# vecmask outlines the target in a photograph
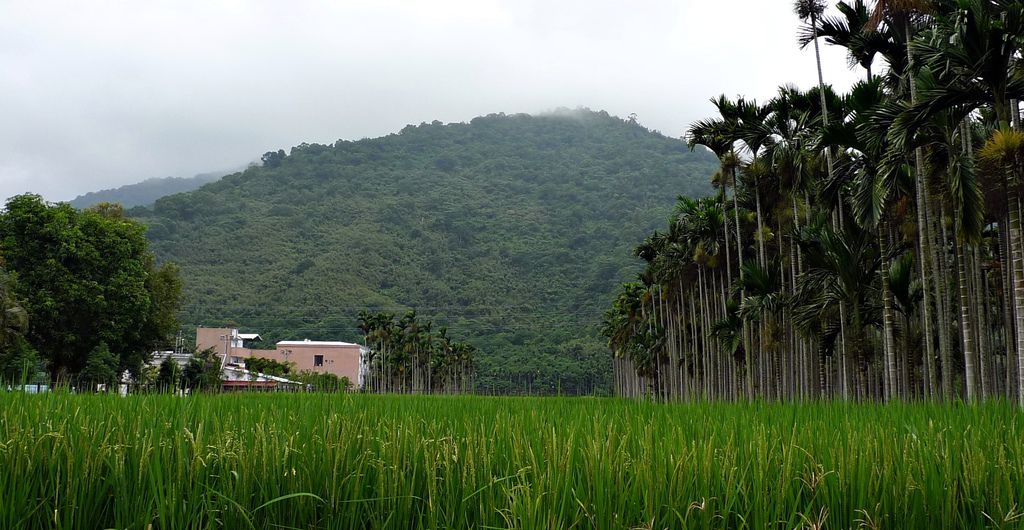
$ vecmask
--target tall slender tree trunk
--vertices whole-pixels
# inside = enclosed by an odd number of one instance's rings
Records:
[[[688,395],[686,365],[686,354],[685,350],[686,338],[686,327],[684,319],[685,312],[684,305],[684,291],[682,279],[679,279],[677,287],[677,301],[676,305],[677,315],[678,341],[678,350],[677,363],[674,369],[678,377],[679,395],[682,399],[687,399]]]
[[[904,393],[898,390],[897,376],[896,349],[894,337],[894,303],[892,291],[889,285],[888,260],[886,250],[886,241],[887,223],[884,216],[878,227],[878,243],[881,254],[880,267],[882,282],[883,304],[883,333],[884,353],[886,369],[885,386],[886,399],[892,400],[898,397],[905,397]]]
[[[1008,399],[1014,399],[1016,395],[1017,354],[1015,339],[1016,335],[1013,302],[1014,298],[1013,285],[1013,261],[1011,256],[1009,226],[1009,211],[1000,221],[1000,253],[1002,293],[1002,306],[1004,323],[1003,328],[1003,337],[1005,352],[1005,377],[1006,395]]]
[[[745,316],[741,315],[741,340],[744,350],[744,358],[747,392],[749,400],[753,400],[755,396],[754,380],[753,351],[750,338],[750,330],[748,322]],[[738,188],[735,168],[729,168],[733,182],[733,193],[734,215],[736,231],[736,242],[738,261],[738,272],[741,286],[744,280],[743,265],[743,243],[739,213],[737,193]],[[740,304],[745,298],[745,287],[740,291]]]
[[[924,165],[923,151],[918,146],[915,150],[915,197],[917,204],[917,217],[922,289],[923,296],[922,303],[922,321],[925,340],[925,348],[924,355],[934,357],[934,347],[931,336],[931,324],[932,320],[931,309],[933,292],[930,287],[930,281],[931,277],[928,265],[931,253],[929,248],[928,225],[926,221],[926,212],[927,206],[924,189],[925,185],[923,169]],[[949,367],[944,357],[942,378],[943,392],[947,399],[952,399],[952,387],[949,378]],[[907,45],[908,72],[913,73],[915,62],[911,47]],[[904,25],[905,33],[908,43],[912,35],[910,19],[906,18]],[[916,88],[911,78],[909,85],[912,104],[916,103],[917,95]]]
[[[1024,251],[1021,247],[1022,240],[1019,196],[1017,190],[1011,189],[1009,196],[1010,240],[1013,258],[1013,286],[1014,310],[1016,322],[1017,363],[1018,373],[1017,387],[1018,391],[1018,403],[1024,408],[1024,356],[1024,304]]]
[[[977,401],[977,379],[975,358],[976,354],[974,347],[975,340],[970,311],[971,300],[969,295],[968,280],[966,269],[966,263],[969,252],[965,244],[957,247],[956,261],[957,265],[960,303],[960,316],[962,343],[966,380],[966,401],[971,402]]]
[[[956,266],[949,263],[949,254],[946,250],[946,242],[954,239],[948,232],[945,221],[946,216],[944,204],[939,203],[937,218],[927,184],[924,189],[925,201],[929,206],[926,212],[926,219],[929,229],[929,246],[931,253],[929,257],[932,264],[934,293],[936,306],[936,316],[939,325],[937,329],[938,334],[940,355],[945,366],[949,368],[950,399],[952,399],[953,373],[953,340],[950,325],[954,320],[953,309],[954,299],[958,294],[951,292],[948,278],[954,277],[956,272],[952,269]],[[937,227],[932,226],[937,223]]]
[[[956,273],[950,264],[945,242],[952,241],[944,223],[945,215],[945,207],[941,203],[937,211],[934,207],[927,181],[922,186],[924,197],[926,231],[924,235],[927,240],[928,255],[925,257],[930,261],[931,283],[934,306],[939,352],[943,369],[943,380],[947,393],[947,399],[952,399],[953,385],[952,339],[950,325],[954,318],[951,307],[954,302],[947,278]]]
[[[839,365],[843,399],[848,401],[853,393],[852,382],[852,367],[849,352],[847,346],[845,314],[845,304],[841,301],[839,309],[840,315],[840,361]]]
[[[707,301],[708,295],[708,289],[704,268],[699,266],[699,281],[700,325],[700,329],[702,344],[702,367],[704,375],[704,391],[705,399],[712,399],[713,377],[710,341],[709,340],[709,324],[708,305]]]
[[[980,400],[985,400],[989,398],[991,390],[991,367],[989,361],[987,314],[988,314],[987,295],[988,290],[985,282],[980,260],[980,249],[975,246],[971,255],[971,267],[974,277],[974,298],[973,302],[976,309],[974,313],[974,322],[978,363],[979,393]]]
[[[742,264],[743,266],[743,244],[740,221],[737,194],[738,187],[736,184],[736,172],[734,168],[730,168],[731,177],[734,183],[733,190],[733,195],[734,215],[736,231],[736,242],[738,261],[740,279],[743,280]]]
[[[1009,196],[1008,206],[1010,221],[1010,244],[1012,248],[1013,264],[1013,278],[1014,310],[1016,322],[1017,364],[1017,393],[1019,406],[1024,407],[1024,248],[1022,248],[1022,237],[1021,214],[1018,188],[1016,183],[1008,178]],[[1014,129],[1020,129],[1020,118],[1017,101],[1013,99],[1010,106],[1009,122]],[[1001,106],[998,100],[996,106],[998,116]],[[1005,117],[1000,116],[998,121],[1005,123]]]
[[[766,268],[767,264],[766,253],[764,243],[764,229],[760,193],[759,189],[755,189],[756,212],[758,229],[757,242],[758,240],[759,262],[762,268]]]
[[[763,396],[767,398],[771,395],[773,389],[771,387],[771,377],[769,371],[770,354],[765,351],[765,338],[764,323],[763,319],[758,319],[758,338],[759,378],[760,379],[759,388]],[[767,261],[764,240],[764,228],[759,186],[759,182],[755,182],[755,197],[756,219],[758,232],[757,237],[759,263],[763,269],[767,267]]]
[[[817,30],[817,17],[812,15],[811,24],[812,28],[817,70],[819,85],[819,92],[822,115],[822,123],[826,129],[829,125],[829,121],[827,101],[823,76]],[[830,148],[826,148],[825,152],[828,175],[830,180],[833,180],[834,173],[832,156]]]
[[[723,181],[723,188],[721,201],[721,205],[723,216],[723,226],[724,244],[726,260],[726,271],[729,285],[732,283],[732,271],[729,240],[729,220],[726,211],[726,186]],[[722,176],[723,180],[727,178],[724,174]]]

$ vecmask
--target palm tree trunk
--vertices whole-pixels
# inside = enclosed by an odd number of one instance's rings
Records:
[[[1003,330],[1002,334],[1005,352],[1005,394],[1008,399],[1013,399],[1016,395],[1014,382],[1017,374],[1016,366],[1015,329],[1012,302],[1013,298],[1012,283],[1012,262],[1009,256],[1009,218],[1008,214],[1000,219],[999,230],[1000,239],[999,248],[999,255],[1001,270],[1000,278],[1002,290],[1001,300],[1003,315]]]
[[[764,232],[762,211],[760,194],[759,189],[755,188],[756,212],[758,231],[757,237],[760,263],[763,269],[767,267],[766,251],[764,245]]]
[[[949,399],[952,399],[953,385],[952,351],[953,341],[951,334],[950,323],[954,321],[955,316],[952,312],[953,296],[959,296],[950,293],[947,279],[956,274],[955,265],[950,264],[945,242],[951,240],[944,223],[945,215],[944,205],[940,204],[938,208],[934,207],[927,182],[921,184],[923,191],[925,226],[925,236],[927,243],[928,253],[924,258],[930,265],[930,282],[934,314],[935,333],[938,339],[938,346],[943,384],[948,383]]]
[[[729,356],[724,344],[718,340],[714,340],[717,370],[716,375],[718,382],[718,393],[719,399],[728,399],[730,394],[729,365],[728,367]],[[726,283],[725,272],[719,268],[711,272],[714,287],[712,292],[714,296],[713,301],[714,318],[712,323],[725,318],[725,287]]]
[[[819,92],[822,116],[822,125],[827,128],[829,125],[829,120],[827,102],[824,83],[817,32],[816,16],[812,15],[811,20],[818,78],[819,84]],[[826,148],[825,152],[828,175],[832,181],[834,172],[831,148]]]
[[[927,262],[931,254],[929,250],[928,226],[925,216],[926,205],[924,188],[924,159],[922,150],[918,146],[915,150],[915,197],[917,204],[917,217],[922,289],[923,296],[922,303],[922,312],[923,330],[925,338],[925,356],[934,357],[934,349],[931,337],[931,298],[933,294],[930,288],[930,273]],[[952,388],[949,376],[949,368],[944,355],[943,360],[943,392],[947,400],[952,398]],[[907,45],[908,73],[913,71],[915,62],[911,47]],[[910,86],[911,104],[916,103],[917,93],[915,84],[911,81]],[[909,18],[905,20],[904,27],[908,42],[912,33]]]
[[[692,326],[693,356],[695,383],[695,390],[702,398],[706,399],[706,374],[704,371],[705,362],[703,342],[703,332],[701,328],[700,314],[697,300],[700,290],[700,279],[698,273],[698,284],[697,288],[691,290],[690,300],[692,319]]]
[[[705,329],[704,333],[707,341],[709,380],[709,395],[711,399],[717,399],[719,383],[717,365],[717,347],[718,341],[712,339],[710,333],[711,325],[714,320],[714,300],[715,296],[714,273],[709,269],[703,270],[704,279]]]
[[[676,377],[677,393],[680,399],[685,399],[688,397],[686,384],[685,361],[685,326],[683,320],[684,311],[683,304],[683,284],[681,279],[677,281],[677,287],[678,293],[676,297],[676,316],[674,319],[674,324],[677,331],[676,343],[677,353],[673,371]]]
[[[980,399],[987,400],[991,393],[992,382],[989,349],[989,338],[987,322],[988,308],[988,291],[981,265],[979,247],[975,246],[971,255],[972,271],[974,275],[974,305],[976,309],[974,316],[975,336],[977,340],[978,371]]]
[[[847,344],[847,339],[845,309],[845,303],[840,302],[839,306],[840,320],[840,361],[839,366],[842,385],[842,394],[844,400],[849,400],[853,394],[853,381],[852,364],[850,361],[850,353]]]
[[[953,344],[952,331],[949,324],[954,321],[952,305],[957,294],[950,291],[949,281],[945,280],[956,274],[954,270],[955,266],[950,264],[945,242],[953,241],[953,237],[949,234],[944,221],[946,217],[944,204],[939,203],[937,220],[929,190],[926,184],[924,190],[926,203],[930,204],[926,217],[931,237],[929,243],[931,253],[930,257],[934,274],[933,279],[933,284],[935,291],[936,314],[939,325],[937,329],[939,341],[939,350],[945,366],[949,367],[949,380],[951,388],[953,384],[953,370],[952,366]],[[933,224],[939,225],[936,229]]]
[[[772,378],[769,371],[770,353],[765,351],[765,337],[763,320],[758,320],[758,356],[760,360],[759,372],[760,374],[760,388],[763,396],[768,397],[774,391],[771,386]],[[760,192],[757,181],[755,184],[755,198],[757,227],[758,231],[756,239],[758,243],[759,263],[763,269],[767,267],[767,262],[764,241],[764,228],[761,204]]]
[[[1013,287],[1014,309],[1016,322],[1017,378],[1018,401],[1020,406],[1024,406],[1024,356],[1024,249],[1022,249],[1022,233],[1019,197],[1016,189],[1011,189],[1009,195],[1009,201],[1008,205],[1010,221],[1010,245],[1012,249],[1013,263]]]
[[[692,368],[693,375],[691,380],[690,391],[691,396],[695,397],[699,397],[703,391],[703,378],[700,369],[700,350],[699,335],[695,297],[697,289],[690,288],[689,304],[690,324],[689,330],[690,336],[690,361]]]
[[[734,168],[730,168],[730,172],[733,183],[733,195],[734,215],[736,235],[736,244],[740,279],[742,280],[743,276],[742,268],[743,262],[743,245],[740,221],[737,194],[738,187],[736,184],[736,172]]]
[[[723,216],[723,226],[724,244],[726,260],[726,271],[728,279],[728,283],[732,284],[732,272],[730,251],[729,238],[729,217],[726,212],[726,185],[723,181],[723,188],[721,200],[721,205]],[[726,178],[723,174],[722,179]]]
[[[978,359],[980,399],[985,400],[990,396],[991,379],[989,359],[989,336],[987,322],[988,307],[986,303],[988,291],[981,265],[980,250],[980,245],[974,245],[973,251],[970,255],[971,269],[973,273],[974,295],[974,302],[976,309],[974,316],[974,326]],[[973,145],[970,139],[970,117],[965,117],[961,122],[961,136],[963,148],[969,159],[974,159]]]
[[[965,245],[953,247],[958,251],[955,259],[957,264],[960,304],[960,319],[966,381],[966,401],[973,404],[977,399],[977,381],[974,342],[974,335],[969,307],[971,303],[967,285],[968,281],[965,262],[969,253]]]
[[[892,291],[889,285],[888,268],[888,258],[886,254],[886,239],[887,223],[883,218],[878,227],[878,243],[881,254],[880,267],[882,282],[883,304],[883,332],[884,354],[886,369],[886,385],[885,389],[886,399],[891,400],[901,397],[905,397],[904,393],[898,390],[897,375],[896,351],[894,336],[894,303]]]
[[[1014,309],[1015,319],[1017,379],[1016,389],[1019,406],[1024,407],[1024,250],[1021,246],[1022,242],[1021,214],[1018,187],[1008,179],[1009,199],[1008,205],[1010,222],[1009,241],[1012,252],[1013,268],[1012,266]],[[1020,129],[1020,117],[1016,100],[1012,100],[1010,107],[1010,124],[1015,129]]]
[[[754,381],[754,374],[752,358],[753,353],[751,341],[751,331],[745,316],[741,316],[741,340],[744,350],[744,356],[745,370],[748,399],[753,400],[755,394]],[[744,279],[743,266],[743,243],[739,213],[737,193],[738,188],[736,180],[736,169],[731,167],[730,172],[733,183],[733,199],[736,236],[736,244],[738,260],[738,272],[741,285]],[[742,289],[740,295],[740,304],[745,298],[745,289]]]
[[[805,346],[806,341],[799,337],[794,325],[792,311],[789,316],[790,322],[788,328],[791,333],[796,368],[798,392],[802,400],[814,397],[811,390],[810,377],[810,365]],[[790,237],[790,259],[791,293],[795,297],[798,273],[798,258],[796,247],[795,238]],[[799,225],[796,217],[794,214],[795,230]]]

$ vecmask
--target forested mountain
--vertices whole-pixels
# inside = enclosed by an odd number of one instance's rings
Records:
[[[179,263],[186,286],[185,326],[235,324],[261,333],[268,340],[292,338],[360,340],[356,316],[360,309],[393,311],[399,314],[411,308],[479,347],[478,388],[487,391],[598,391],[610,388],[611,360],[597,330],[602,308],[623,278],[641,270],[629,253],[636,240],[665,222],[678,194],[703,195],[710,192],[709,178],[719,165],[713,155],[604,112],[581,110],[541,115],[491,115],[460,124],[424,123],[381,138],[337,142],[333,145],[306,144],[264,155],[262,163],[191,192],[159,199],[152,208],[136,208],[129,213],[149,224],[149,237],[159,258]]]
[[[126,208],[151,205],[158,199],[165,196],[194,190],[204,185],[217,180],[231,172],[223,171],[198,174],[192,177],[176,177],[152,178],[138,183],[126,185],[116,188],[87,193],[79,196],[69,202],[75,208],[83,209],[103,202],[120,203]]]

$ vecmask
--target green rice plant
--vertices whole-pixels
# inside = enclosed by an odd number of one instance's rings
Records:
[[[701,528],[1024,528],[1024,427],[1013,404],[997,402],[982,405],[806,403],[699,403],[662,405],[613,399],[291,394],[262,395],[134,396],[2,393],[0,403],[0,528],[58,529],[99,528],[168,529],[246,528],[401,529],[417,528],[624,529]]]

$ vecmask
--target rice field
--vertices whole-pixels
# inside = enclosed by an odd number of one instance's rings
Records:
[[[289,528],[386,529],[434,528],[611,529],[714,528],[1024,528],[1024,431],[1017,408],[1001,402],[976,407],[930,404],[653,404],[609,399],[335,395],[219,395],[194,397],[0,394],[0,528],[275,529]]]

